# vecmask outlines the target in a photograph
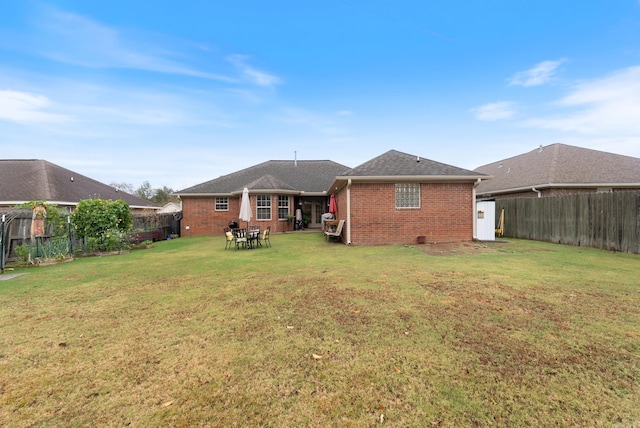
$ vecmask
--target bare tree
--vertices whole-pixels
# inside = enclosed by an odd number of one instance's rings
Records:
[[[126,192],[130,194],[134,194],[134,188],[132,184],[123,182],[119,183],[115,182],[113,182],[108,185],[120,191],[122,191]]]

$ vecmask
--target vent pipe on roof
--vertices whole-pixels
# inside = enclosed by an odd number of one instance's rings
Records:
[[[297,151],[294,151],[294,166],[297,166]]]

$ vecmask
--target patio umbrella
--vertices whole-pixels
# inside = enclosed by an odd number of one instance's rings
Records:
[[[250,203],[249,192],[246,186],[243,190],[239,215],[240,220],[247,222],[247,230],[249,225],[248,224],[251,219],[252,213]]]
[[[329,209],[329,213],[330,213],[335,216],[335,215],[337,212],[337,205],[335,195],[333,192],[330,197]]]

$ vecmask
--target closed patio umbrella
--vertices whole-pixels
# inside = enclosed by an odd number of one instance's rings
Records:
[[[247,222],[247,230],[249,225],[248,224],[252,216],[252,212],[250,204],[249,192],[246,186],[243,190],[239,215],[240,220]]]
[[[329,209],[329,213],[330,213],[335,216],[335,215],[337,212],[337,205],[335,195],[333,192],[330,197]]]

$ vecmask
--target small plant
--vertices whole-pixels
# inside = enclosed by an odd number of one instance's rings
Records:
[[[151,247],[153,245],[153,241],[151,240],[145,240],[139,243],[140,247],[147,248]]]
[[[103,234],[101,235],[100,240],[99,249],[106,251],[114,251],[122,249],[124,244],[123,242],[122,235],[119,230],[108,230]]]
[[[30,257],[30,253],[31,251],[30,246],[25,244],[26,245],[20,245],[15,248],[15,252],[20,262],[27,263]]]

